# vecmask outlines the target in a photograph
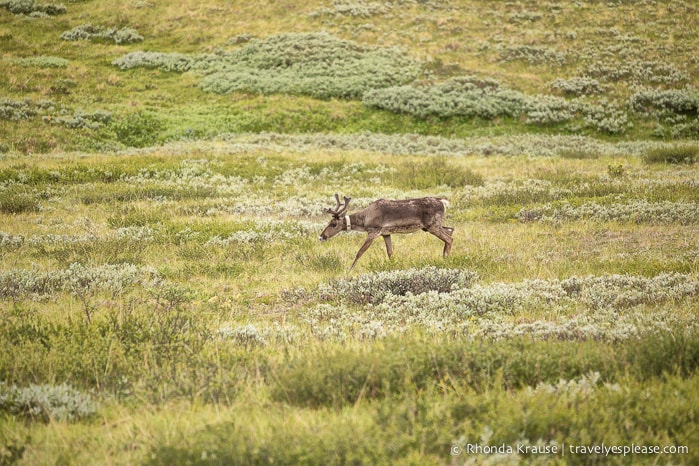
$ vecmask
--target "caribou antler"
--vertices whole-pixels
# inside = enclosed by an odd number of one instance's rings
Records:
[[[348,208],[351,198],[345,196],[343,197],[344,201],[344,206],[341,207],[341,204],[338,193],[335,193],[335,197],[337,204],[334,210],[329,208],[324,208],[324,212],[328,213],[337,218],[344,214]]]

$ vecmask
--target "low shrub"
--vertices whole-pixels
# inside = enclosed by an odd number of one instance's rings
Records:
[[[303,94],[322,99],[337,98],[360,98],[367,90],[398,85],[414,80],[420,72],[420,64],[398,50],[363,46],[353,42],[339,39],[327,33],[315,33],[293,34],[278,35],[262,39],[252,39],[241,48],[229,53],[224,52],[195,56],[188,56],[175,53],[167,54],[155,52],[136,52],[125,55],[114,61],[114,65],[124,69],[139,67],[156,68],[168,71],[183,72],[192,69],[205,76],[198,85],[205,91],[222,94],[238,92]]]
[[[568,95],[576,96],[600,94],[604,91],[600,84],[596,79],[585,77],[575,77],[567,80],[559,78],[554,81],[551,85],[552,88]]]
[[[99,26],[88,23],[76,27],[69,31],[64,32],[61,36],[62,40],[70,41],[83,40],[98,41],[113,42],[117,44],[125,44],[143,41],[143,36],[133,29],[129,28],[116,29]]]
[[[545,125],[565,123],[582,117],[584,126],[602,132],[613,134],[623,133],[632,126],[624,110],[612,103],[602,100],[595,104],[587,103],[577,99],[568,99],[551,95],[529,95],[501,86],[495,81],[468,76],[455,78],[436,84],[416,84],[370,90],[363,95],[362,102],[367,106],[412,115],[421,118],[435,117],[440,118],[462,117],[492,120],[498,118],[519,118],[533,125]]]
[[[41,210],[41,206],[37,194],[28,190],[22,186],[11,186],[0,190],[0,212],[7,214],[19,214],[29,212],[37,212]]]
[[[637,85],[647,83],[673,85],[687,80],[689,76],[687,72],[677,68],[674,64],[654,60],[636,59],[621,60],[617,59],[602,58],[588,66],[585,71],[585,75],[590,77],[599,79],[605,82],[619,82],[623,81],[632,83]]]
[[[339,39],[327,33],[309,33],[305,34],[283,34],[259,40],[252,40],[242,48],[230,54],[205,57],[197,62],[197,67],[206,74],[199,87],[206,91],[223,94],[239,92],[303,94],[322,99],[337,98],[360,98],[367,90],[398,85],[414,80],[421,69],[417,62],[398,50],[363,46],[353,42]]]
[[[195,62],[195,58],[190,56],[178,53],[166,53],[156,52],[138,51],[129,53],[113,61],[112,64],[118,67],[122,70],[137,68],[159,69],[163,71],[174,72],[185,72],[189,70]]]
[[[0,99],[0,119],[10,120],[13,121],[24,120],[33,118],[43,111],[53,107],[53,102],[48,100],[43,100],[36,102],[29,99],[19,100],[4,99]]]
[[[154,115],[145,111],[139,111],[117,119],[110,126],[115,133],[118,141],[127,146],[132,147],[143,147],[153,145],[158,140],[160,131],[164,128],[164,124]]]
[[[17,59],[17,63],[23,66],[29,67],[48,68],[66,68],[70,62],[66,59],[58,57],[52,56],[41,56],[37,57],[32,57]]]
[[[86,128],[95,130],[101,128],[105,125],[109,124],[112,120],[112,115],[110,112],[102,110],[97,110],[93,112],[86,112],[82,110],[78,110],[71,116],[62,116],[49,119],[45,117],[45,121],[56,124],[62,125],[70,129],[75,129]]]
[[[677,146],[671,146],[652,149],[648,150],[642,157],[644,161],[649,164],[657,163],[680,164],[691,164],[696,162],[699,158],[699,147],[695,146],[675,145]]]
[[[566,203],[551,203],[541,206],[521,209],[517,216],[521,222],[540,221],[550,221],[555,222],[587,219],[597,221],[609,221],[651,224],[673,224],[690,225],[699,223],[699,210],[695,202],[674,202],[670,201],[650,202],[642,199],[621,203],[606,204],[591,202],[576,206]],[[618,166],[611,169],[610,175],[623,174],[623,166],[620,173]]]
[[[0,410],[10,414],[23,416],[33,420],[46,421],[68,421],[85,419],[94,415],[98,407],[91,397],[77,390],[66,384],[58,385],[36,385],[32,384],[27,387],[8,386],[0,381]]]
[[[155,282],[159,282],[160,278],[155,270],[130,264],[110,265],[110,264],[92,267],[87,267],[78,263],[73,263],[67,269],[39,272],[30,270],[16,269],[0,272],[0,300],[20,300],[25,299],[42,300],[60,292],[68,292],[78,297],[83,298],[102,292],[109,292],[113,296],[122,295],[135,285],[148,286]]]
[[[561,66],[566,63],[569,55],[565,52],[540,46],[519,45],[521,46],[506,47],[502,48],[500,54],[502,61],[509,61],[522,60],[534,64],[551,64]]]
[[[482,176],[473,172],[472,170],[448,163],[446,157],[433,157],[422,163],[408,162],[402,164],[398,166],[397,170],[389,175],[391,183],[405,189],[426,189],[447,186],[453,188],[460,188],[466,186],[479,186],[483,185],[484,181]]]
[[[356,347],[324,346],[322,351],[307,351],[296,357],[289,357],[282,363],[270,367],[273,398],[281,402],[316,408],[322,406],[337,408],[352,405],[362,399],[383,399],[394,394],[425,390],[438,385],[447,376],[452,380],[459,380],[479,392],[503,384],[496,388],[514,389],[558,382],[562,379],[574,379],[593,372],[600,372],[602,379],[610,380],[625,373],[641,378],[657,377],[667,373],[692,374],[699,366],[699,338],[695,335],[686,335],[680,330],[659,333],[641,340],[631,339],[622,343],[537,341],[524,337],[516,337],[493,342],[440,340],[420,341],[413,338],[393,338],[361,348]]]
[[[13,14],[36,15],[48,15],[52,16],[67,13],[67,8],[62,4],[45,4],[39,3],[34,0],[0,0],[0,6],[6,9]]]
[[[390,2],[373,2],[361,0],[333,0],[331,8],[324,7],[309,14],[311,17],[326,16],[338,16],[359,17],[368,18],[380,14],[386,13],[394,7]]]
[[[629,99],[629,107],[639,113],[646,113],[654,111],[662,113],[666,112],[678,114],[695,116],[699,114],[699,90],[693,87],[687,87],[683,89],[673,89],[663,90],[650,88],[642,89],[634,93]]]
[[[408,294],[419,294],[431,291],[446,293],[458,288],[468,287],[477,277],[476,273],[454,269],[441,269],[432,266],[419,269],[413,269],[388,272],[377,272],[339,280],[320,286],[319,293],[322,299],[329,300],[339,299],[355,303],[379,303],[388,295],[402,296]]]
[[[372,90],[364,94],[362,100],[365,105],[400,113],[405,113],[423,118],[434,116],[443,118],[452,116],[477,117],[488,119],[505,116],[516,116],[523,112],[527,100],[524,94],[501,87],[496,81],[479,79],[471,76],[454,78],[443,83],[425,86],[411,85]]]

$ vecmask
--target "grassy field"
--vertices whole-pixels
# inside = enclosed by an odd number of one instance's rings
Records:
[[[0,386],[0,464],[38,464],[696,464],[699,460],[699,115],[698,9],[691,1],[655,2],[316,1],[228,2],[73,1],[63,4],[0,0]],[[441,258],[442,242],[427,233],[394,236],[392,259],[378,243],[347,273],[365,235],[344,233],[323,244],[318,241],[336,192],[352,197],[350,212],[378,199],[441,196],[450,200],[445,223],[455,228],[452,255]]]

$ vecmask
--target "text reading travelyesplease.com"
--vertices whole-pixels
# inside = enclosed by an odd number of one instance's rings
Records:
[[[538,445],[522,444],[506,445],[508,444],[493,445],[470,443],[460,444],[456,443],[451,445],[451,452],[452,456],[470,455],[548,455],[565,457],[567,455],[586,455],[607,456],[652,455],[685,455],[689,453],[689,447],[684,445],[642,445],[638,444],[624,445],[608,445],[603,443],[594,445],[582,445],[570,443]]]

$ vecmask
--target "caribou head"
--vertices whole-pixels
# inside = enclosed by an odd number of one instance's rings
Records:
[[[347,229],[348,229],[348,219],[343,217],[348,208],[351,198],[344,197],[344,205],[341,204],[338,194],[336,192],[335,197],[337,205],[336,205],[335,209],[325,208],[324,212],[332,215],[332,219],[326,228],[324,229],[319,238],[321,241],[325,241],[330,238]]]
[[[442,198],[429,197],[403,200],[390,200],[380,199],[372,203],[364,209],[352,214],[345,214],[352,198],[344,197],[344,206],[340,201],[339,195],[335,193],[336,205],[335,209],[327,208],[323,211],[333,216],[331,220],[318,239],[324,241],[336,235],[342,231],[360,231],[367,232],[368,236],[356,256],[350,270],[378,236],[383,236],[387,253],[390,259],[393,252],[391,234],[396,233],[408,233],[420,230],[426,231],[436,236],[444,242],[443,256],[448,255],[451,249],[453,228],[442,225],[448,201]]]

